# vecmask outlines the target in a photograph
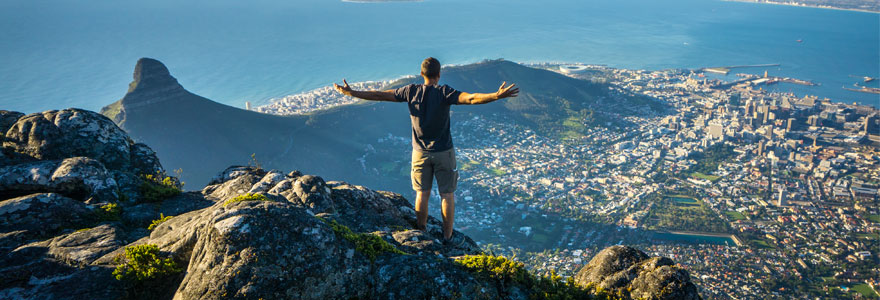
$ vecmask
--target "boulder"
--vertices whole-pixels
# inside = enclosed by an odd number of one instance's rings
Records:
[[[121,299],[128,297],[129,289],[125,283],[114,279],[112,266],[95,266],[77,267],[71,266],[47,257],[48,258],[36,258],[23,265],[0,265],[0,299],[87,299],[102,300]]]
[[[0,133],[1,131],[4,135],[8,129],[12,127],[13,123],[14,125],[18,119],[24,116],[24,114],[19,112],[3,110],[0,110]]]
[[[83,201],[92,198],[97,201],[115,201],[117,197],[115,193],[118,187],[114,178],[99,161],[84,157],[74,157],[61,160],[38,161],[0,167],[0,199],[34,193],[47,192],[59,193]]]
[[[55,234],[66,228],[76,228],[89,222],[92,214],[91,210],[83,203],[55,193],[42,193],[18,197],[0,202],[0,232],[7,234],[0,236],[0,245],[7,249],[17,246],[29,239]]]
[[[251,167],[239,166],[233,166],[228,168],[216,176],[201,192],[211,198],[221,201],[225,201],[234,197],[245,194],[268,173],[263,170]]]
[[[305,299],[316,299],[364,297],[367,276],[370,269],[367,259],[362,255],[356,255],[352,244],[340,239],[328,225],[289,202],[245,201],[225,205],[219,203],[210,208],[213,213],[202,215],[195,246],[188,264],[187,273],[174,298],[184,299],[219,296],[276,299],[282,298]]]
[[[650,257],[640,250],[631,247],[618,245],[607,248],[601,251],[585,266],[575,275],[575,282],[583,286],[594,285],[604,289],[625,294],[634,299],[701,299],[695,285],[691,282],[687,271],[673,264],[670,259],[661,257]]]
[[[110,169],[119,170],[127,169],[131,162],[131,153],[130,148],[132,143],[128,135],[114,123],[104,116],[94,112],[74,108],[57,111],[55,110],[32,114],[19,118],[6,132],[3,147],[12,152],[40,160],[57,160],[73,157],[83,156],[92,158],[100,162]]]
[[[112,224],[105,224],[93,228],[80,230],[44,241],[30,244],[24,247],[44,247],[48,256],[72,266],[82,266],[91,264],[106,254],[121,248],[127,244],[124,232],[119,226]]]

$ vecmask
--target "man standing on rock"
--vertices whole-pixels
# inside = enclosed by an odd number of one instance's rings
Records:
[[[457,185],[458,175],[453,145],[450,130],[450,106],[454,104],[484,104],[508,97],[517,97],[519,90],[514,83],[508,86],[505,81],[495,93],[468,93],[458,91],[447,85],[439,85],[441,65],[437,59],[430,57],[421,62],[421,74],[425,84],[410,84],[394,90],[376,91],[354,91],[343,79],[343,85],[334,84],[335,89],[343,94],[365,100],[399,102],[407,102],[411,118],[413,143],[411,177],[412,185],[417,194],[415,207],[417,218],[417,228],[425,231],[428,214],[428,203],[434,177],[436,177],[439,191],[442,201],[441,205],[442,211],[444,244],[458,246],[465,242],[461,234],[453,237],[454,207],[454,192]]]

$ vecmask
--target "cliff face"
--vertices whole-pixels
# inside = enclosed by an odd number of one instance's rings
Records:
[[[456,298],[461,299],[522,299],[535,296],[537,287],[518,281],[508,282],[464,267],[454,258],[480,254],[480,249],[468,236],[460,247],[441,244],[440,220],[430,217],[427,230],[414,230],[415,215],[412,205],[402,196],[292,171],[288,173],[236,165],[221,171],[202,191],[181,193],[176,179],[166,175],[150,147],[136,143],[104,116],[84,110],[69,109],[26,115],[2,111],[0,117],[3,147],[0,169],[0,299],[107,299],[130,298],[161,299],[219,299],[223,298],[312,299],[369,298],[396,299]],[[600,253],[577,277],[577,287],[600,286],[621,298],[694,299],[699,297],[686,272],[673,266],[669,259],[649,259],[636,249],[620,251],[613,247]]]

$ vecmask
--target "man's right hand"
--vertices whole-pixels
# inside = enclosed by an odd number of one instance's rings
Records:
[[[517,97],[519,92],[519,88],[515,88],[516,84],[512,84],[508,86],[506,86],[506,82],[507,81],[503,82],[499,89],[496,93],[497,98],[500,99],[511,97]]]

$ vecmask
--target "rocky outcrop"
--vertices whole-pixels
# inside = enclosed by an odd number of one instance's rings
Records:
[[[663,257],[650,257],[643,252],[634,248],[626,246],[612,246],[601,251],[584,267],[575,275],[575,281],[582,285],[594,285],[606,290],[619,292],[633,299],[701,299],[695,285],[691,282],[687,271],[676,265],[670,259]]]
[[[157,227],[149,237],[137,242],[155,244],[172,254],[174,258],[187,266],[186,274],[174,298],[187,299],[208,295],[233,295],[237,297],[315,299],[340,298],[383,298],[396,295],[408,298],[428,298],[441,295],[452,296],[454,291],[474,296],[486,289],[497,289],[484,282],[479,282],[449,259],[437,259],[457,255],[479,253],[479,248],[469,238],[463,247],[443,247],[439,241],[439,230],[433,233],[413,230],[414,212],[408,201],[398,195],[379,192],[339,182],[326,183],[319,177],[292,172],[288,174],[245,167],[232,167],[221,173],[202,193],[217,201],[213,206],[176,217]],[[380,253],[373,258],[334,230],[328,220],[347,225],[355,232],[372,233],[403,253]],[[248,201],[225,203],[237,196],[254,191],[266,194],[268,201]],[[411,243],[410,237],[421,237],[420,243]],[[439,229],[439,221],[432,218],[430,223]],[[396,236],[402,237],[405,245],[395,240]],[[407,287],[420,286],[417,290]]]

